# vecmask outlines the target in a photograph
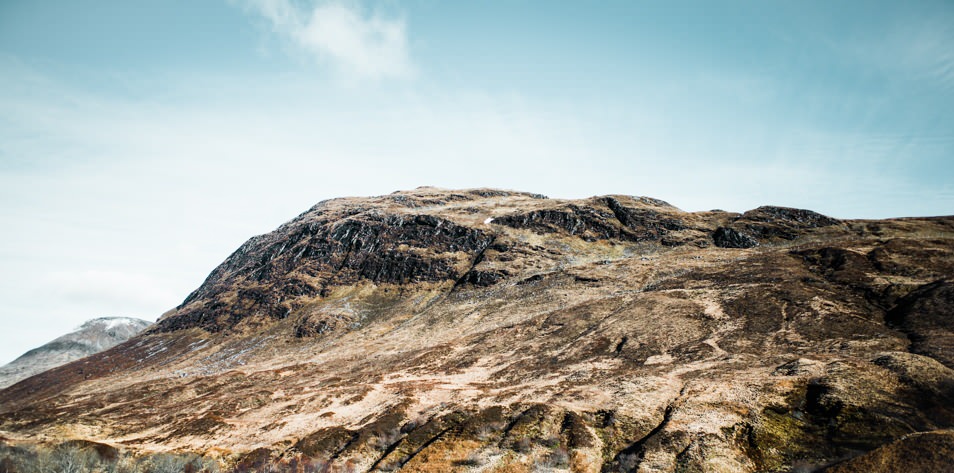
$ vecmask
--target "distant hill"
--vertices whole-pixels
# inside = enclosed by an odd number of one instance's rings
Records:
[[[135,318],[119,317],[106,317],[89,320],[73,331],[39,347],[28,351],[12,362],[0,368],[0,388],[4,388],[24,379],[47,370],[110,348],[136,335],[152,324],[147,321]]]

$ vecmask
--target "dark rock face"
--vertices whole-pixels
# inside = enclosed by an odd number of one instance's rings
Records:
[[[504,271],[482,271],[474,269],[468,272],[457,282],[460,284],[468,284],[477,287],[484,287],[491,286],[507,278],[510,275]]]
[[[302,338],[317,337],[329,333],[346,329],[356,322],[354,317],[350,314],[307,314],[300,319],[296,324],[294,330],[295,337]]]
[[[740,220],[751,222],[761,222],[766,224],[771,227],[782,227],[794,230],[800,229],[824,227],[839,224],[840,221],[809,210],[783,207],[769,206],[763,206],[746,212],[741,216]]]
[[[637,242],[660,242],[666,246],[678,246],[689,243],[704,247],[706,243],[690,238],[670,238],[671,233],[689,230],[705,230],[671,214],[660,210],[669,207],[665,202],[641,198],[653,206],[647,207],[626,206],[614,197],[606,197],[588,206],[569,205],[562,207],[508,215],[494,220],[494,223],[515,228],[529,229],[542,234],[561,232],[578,236],[586,241],[607,240],[617,240]],[[729,225],[718,227],[710,236],[715,245],[724,248],[751,248],[759,245],[759,241],[793,240],[813,229],[840,225],[840,221],[808,210],[766,206],[745,213],[733,220]]]
[[[713,239],[716,246],[723,248],[750,248],[758,246],[758,241],[753,237],[730,228],[726,227],[719,227],[713,234]]]
[[[269,234],[250,239],[213,272],[202,285],[185,300],[176,316],[159,322],[157,329],[165,332],[193,327],[216,331],[233,326],[253,314],[274,319],[285,318],[305,300],[318,296],[330,286],[353,284],[363,280],[376,284],[404,284],[458,280],[493,241],[493,235],[482,230],[466,227],[432,215],[390,215],[371,211],[360,213],[360,208],[354,213],[338,220],[319,213],[317,218],[296,220]]]
[[[615,221],[615,216],[609,211],[596,208],[579,206],[570,204],[562,208],[538,210],[525,213],[512,214],[494,219],[494,223],[520,229],[529,229],[542,234],[562,232],[578,236],[587,241],[595,241],[601,239],[612,239],[630,236]]]
[[[841,225],[840,221],[809,210],[770,206],[764,206],[746,212],[725,227],[719,227],[713,235],[713,240],[717,246],[725,248],[751,248],[758,245],[762,241],[769,241],[774,239],[793,240],[812,229]]]
[[[620,223],[631,231],[637,241],[652,240],[659,240],[669,232],[687,229],[687,224],[680,220],[651,209],[627,207],[614,198],[608,197],[605,202]]]
[[[218,331],[258,317],[281,321],[309,302],[326,296],[332,288],[366,282],[377,285],[455,282],[453,286],[488,287],[510,278],[512,272],[497,265],[481,265],[489,248],[498,262],[508,262],[516,255],[536,252],[522,247],[496,248],[494,225],[531,230],[540,234],[560,234],[578,237],[586,242],[611,241],[630,243],[656,243],[668,247],[690,244],[704,248],[712,242],[723,248],[754,248],[762,241],[791,240],[813,229],[841,225],[839,221],[811,211],[779,207],[758,207],[713,230],[707,220],[693,219],[663,201],[642,197],[601,197],[573,203],[557,203],[525,212],[516,212],[493,218],[489,228],[477,228],[427,213],[395,212],[376,205],[334,205],[336,201],[323,202],[271,233],[250,239],[209,275],[206,281],[183,302],[175,316],[160,321],[156,330],[166,332],[193,327]],[[541,195],[486,189],[419,195],[396,194],[384,197],[385,202],[413,210],[437,206],[466,206],[475,199],[519,197],[546,201]],[[295,331],[300,336],[312,336],[348,326],[340,320],[312,316],[303,317]],[[464,213],[482,212],[478,207],[461,207]]]
[[[841,222],[837,220],[808,210],[768,206],[763,206],[745,213],[730,226],[761,240],[777,238],[785,240],[793,240],[806,231],[806,230],[837,225]]]
[[[571,204],[561,207],[514,214],[494,219],[494,223],[520,229],[529,229],[542,234],[561,232],[577,236],[586,241],[609,240],[618,240],[635,242],[646,241],[659,241],[670,232],[688,229],[688,225],[679,219],[651,208],[626,206],[614,197],[606,197],[585,206]],[[652,205],[670,207],[664,202],[653,199],[639,198]]]

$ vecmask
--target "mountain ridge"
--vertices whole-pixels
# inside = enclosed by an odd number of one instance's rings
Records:
[[[267,234],[253,237],[215,268],[202,285],[144,334],[99,355],[45,373],[0,392],[0,428],[6,438],[78,437],[144,451],[190,451],[217,455],[229,466],[252,460],[279,463],[302,458],[353,471],[677,471],[785,471],[841,465],[860,454],[917,455],[920,441],[945,442],[954,423],[954,367],[948,353],[953,344],[954,217],[843,221],[805,210],[767,206],[744,212],[684,212],[657,199],[612,195],[570,201],[495,189],[446,190],[421,188],[383,196],[326,200]],[[893,444],[914,433],[937,432]]]

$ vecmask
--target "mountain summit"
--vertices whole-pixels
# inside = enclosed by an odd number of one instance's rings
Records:
[[[272,232],[250,239],[213,271],[203,284],[145,333],[104,352],[30,378],[0,392],[0,435],[15,440],[80,438],[144,452],[187,451],[213,455],[233,469],[315,462],[332,471],[812,471],[880,471],[870,465],[948,465],[954,452],[954,217],[842,221],[807,210],[767,206],[744,212],[684,212],[658,199],[615,195],[576,200],[550,199],[538,194],[490,189],[452,190],[421,188],[377,197],[323,201]]]
[[[112,347],[123,342],[147,328],[151,323],[140,319],[121,317],[104,317],[89,320],[73,331],[37,348],[30,350],[12,362],[0,368],[0,389],[4,388],[36,374]]]

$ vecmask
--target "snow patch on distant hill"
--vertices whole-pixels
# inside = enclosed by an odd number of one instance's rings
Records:
[[[148,321],[126,317],[102,317],[87,321],[69,333],[27,352],[12,362],[0,368],[0,389],[4,388],[39,373],[110,348],[135,336],[151,325]]]
[[[103,329],[108,330],[114,329],[120,327],[143,327],[143,323],[145,323],[147,327],[150,323],[140,319],[125,317],[103,317],[89,320],[74,329],[73,332],[91,328],[98,325],[103,327]]]

